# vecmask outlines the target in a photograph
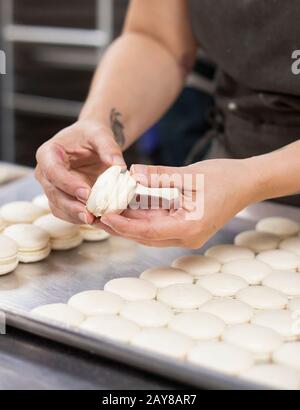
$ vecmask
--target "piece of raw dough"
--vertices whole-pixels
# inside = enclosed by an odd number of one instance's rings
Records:
[[[288,218],[280,217],[269,217],[263,219],[258,222],[256,226],[256,230],[262,232],[267,232],[276,235],[281,238],[284,238],[295,235],[300,232],[300,227],[298,223]]]
[[[32,314],[37,316],[59,322],[63,324],[74,326],[79,326],[83,321],[85,317],[82,313],[77,310],[66,304],[60,303],[56,303],[50,304],[40,306],[31,310]]]
[[[108,314],[103,314],[95,316],[89,317],[80,325],[80,329],[88,331],[93,333],[98,336],[102,336],[107,338],[126,343],[130,342],[135,335],[139,332],[139,327],[134,323],[123,318],[119,316]]]
[[[251,322],[254,324],[266,327],[271,329],[275,331],[281,335],[286,341],[295,341],[300,335],[300,329],[299,316],[297,318],[293,312],[288,310],[281,310],[273,310],[257,312],[253,318]],[[297,324],[297,319],[299,320]]]
[[[300,272],[280,271],[274,271],[274,272],[265,277],[262,283],[263,285],[276,290],[280,291],[289,297],[293,297],[300,296]]]
[[[157,353],[173,357],[174,358],[183,359],[191,347],[193,343],[191,339],[183,335],[166,328],[151,328],[145,329],[135,335],[131,342],[132,345]]]
[[[253,252],[258,253],[263,251],[270,250],[278,248],[280,240],[276,235],[270,233],[264,232],[259,232],[254,230],[245,231],[240,233],[235,237],[234,241],[235,245],[245,247],[251,249]]]
[[[170,285],[177,284],[193,284],[193,277],[182,270],[174,267],[164,266],[166,267],[156,267],[150,268],[141,273],[140,278],[149,282],[150,282],[158,288],[166,287]]]
[[[252,324],[241,324],[232,326],[226,329],[222,336],[224,341],[228,343],[248,350],[253,354],[257,361],[268,361],[271,357],[272,353],[277,349],[278,349],[283,342],[283,338],[279,334],[273,330],[265,327]]]
[[[256,384],[260,384],[270,388],[284,390],[296,390],[300,388],[300,377],[298,373],[293,369],[285,366],[274,364],[258,364],[245,371],[241,373],[241,377]]]
[[[290,252],[285,251],[281,249],[274,250],[266,251],[262,252],[257,255],[257,259],[269,265],[272,269],[277,270],[290,270],[295,271],[300,268],[300,257]]]
[[[300,237],[298,236],[294,236],[296,237],[291,237],[287,238],[280,242],[279,247],[281,249],[295,254],[299,256],[300,256]]]
[[[247,304],[255,309],[261,310],[266,309],[266,310],[273,309],[283,309],[287,306],[288,298],[282,293],[273,289],[263,286],[250,286],[237,293],[236,298],[241,301]]]
[[[119,278],[113,279],[106,283],[104,287],[104,290],[118,295],[128,301],[133,301],[150,300],[156,298],[157,288],[153,284],[142,279],[130,277],[126,278]]]
[[[200,277],[197,281],[197,285],[199,285],[204,289],[210,292],[213,296],[226,297],[233,296],[242,289],[247,288],[248,284],[245,280],[237,276],[224,273],[217,273],[215,274],[211,274]]]
[[[169,322],[168,327],[173,330],[185,335],[195,340],[207,340],[219,338],[223,332],[225,328],[225,324],[222,320],[215,316],[211,314],[203,312],[189,312],[187,313],[181,313],[173,317]]]
[[[208,249],[205,253],[206,256],[212,257],[216,259],[223,264],[234,260],[249,259],[253,259],[255,255],[254,252],[247,248],[241,247],[235,245],[227,244],[222,244],[220,245],[216,245]]]
[[[88,290],[76,294],[71,297],[68,302],[68,305],[78,310],[87,316],[91,316],[101,314],[115,314],[119,313],[124,301],[121,297],[115,294],[106,291],[100,290]]]
[[[222,342],[212,341],[200,342],[188,352],[187,359],[190,363],[201,366],[224,373],[232,375],[237,375],[250,368],[255,363],[252,354],[247,350]]]
[[[289,301],[288,305],[288,309],[294,312],[298,312],[299,314],[299,318],[300,316],[300,297],[296,297],[298,298],[294,298]]]
[[[246,323],[250,321],[253,316],[254,312],[252,308],[248,305],[240,301],[234,299],[228,298],[215,298],[202,305],[199,309],[204,312],[210,313],[218,317],[224,321],[228,325],[233,325],[237,324]]]
[[[300,342],[290,342],[292,343],[287,343],[283,344],[280,348],[273,353],[273,361],[276,363],[287,366],[293,368],[299,372],[300,370]]]
[[[130,320],[138,325],[142,327],[161,327],[166,326],[171,319],[173,315],[172,310],[167,306],[157,301],[153,300],[146,300],[142,301],[128,302],[121,308],[120,315],[126,319]]]
[[[268,265],[256,259],[250,260],[239,260],[230,262],[223,265],[221,269],[221,272],[226,274],[237,275],[251,285],[256,285],[260,284],[265,277],[272,272],[272,268]]]
[[[190,284],[175,284],[158,290],[157,297],[158,300],[174,309],[183,310],[197,309],[198,308],[212,298],[212,295],[207,291],[199,286]]]
[[[181,269],[185,271],[194,277],[197,277],[208,274],[220,272],[221,265],[219,261],[211,257],[203,255],[188,255],[186,256],[182,256],[174,260],[172,264],[173,267]]]

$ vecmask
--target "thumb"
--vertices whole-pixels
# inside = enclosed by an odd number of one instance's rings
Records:
[[[132,176],[136,181],[145,186],[152,187],[164,187],[169,188],[174,187],[181,188],[183,185],[183,180],[186,168],[187,167],[178,167],[156,166],[150,166],[137,164],[131,165],[130,172]]]

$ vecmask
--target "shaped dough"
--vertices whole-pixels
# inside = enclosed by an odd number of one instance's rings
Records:
[[[282,293],[264,286],[251,286],[244,289],[237,293],[236,298],[241,301],[247,304],[255,309],[263,310],[264,309],[283,309],[287,306],[288,300],[286,296]]]
[[[275,249],[278,247],[280,240],[276,235],[270,233],[264,232],[260,232],[252,230],[242,232],[235,237],[234,241],[235,245],[245,247],[251,249],[253,252],[258,253],[263,251]]]
[[[173,267],[181,269],[185,271],[194,277],[197,277],[208,274],[220,272],[221,265],[220,262],[215,259],[208,256],[202,255],[189,255],[187,256],[182,256],[176,259],[172,264]]]
[[[171,267],[165,266],[167,267],[158,267],[150,268],[141,273],[140,278],[149,282],[150,282],[158,288],[162,288],[170,285],[177,284],[193,284],[193,277],[182,270],[177,268]]]
[[[300,227],[298,223],[288,218],[280,217],[270,217],[262,219],[258,222],[256,226],[256,230],[262,232],[266,232],[274,234],[280,237],[280,238],[284,238],[295,235],[300,232]]]
[[[197,280],[197,285],[199,285],[204,289],[208,291],[214,296],[220,296],[224,297],[233,296],[242,289],[247,287],[248,283],[243,279],[237,276],[224,273],[217,273],[203,276]]]
[[[238,276],[244,280],[251,285],[256,285],[260,284],[265,277],[272,272],[272,268],[268,265],[260,261],[255,259],[251,260],[239,260],[230,262],[223,265],[220,272],[224,273]]]
[[[266,251],[262,252],[257,255],[257,259],[269,265],[272,269],[277,270],[290,270],[297,271],[300,267],[300,257],[290,252],[279,249],[280,250],[274,250]]]
[[[124,302],[124,301],[121,297],[115,294],[101,290],[88,290],[76,294],[69,299],[68,304],[82,313],[87,316],[91,316],[99,314],[118,314]]]
[[[223,340],[228,343],[248,350],[255,355],[256,360],[262,361],[266,361],[270,359],[272,352],[279,348],[283,341],[282,337],[276,332],[270,329],[261,326],[250,324],[241,324],[239,325],[235,325],[231,327],[226,329],[223,335]]]
[[[285,271],[275,271],[264,278],[263,285],[276,290],[280,291],[288,296],[292,297],[296,296],[300,296],[300,274],[295,272]]]
[[[254,256],[254,252],[249,249],[241,247],[234,245],[227,244],[223,244],[221,245],[216,245],[208,249],[205,253],[205,255],[216,259],[223,264],[234,260],[249,259],[253,259],[255,255]]]
[[[207,291],[203,289],[199,286],[188,284],[175,284],[158,290],[157,297],[158,300],[174,309],[185,310],[194,309],[198,308],[212,298],[211,294]]]
[[[259,312],[252,318],[252,323],[258,325],[271,329],[275,331],[279,334],[287,341],[295,341],[300,334],[300,322],[294,313],[288,310],[272,310]]]
[[[211,300],[203,305],[199,308],[201,311],[209,313],[214,315],[218,317],[224,321],[228,325],[233,325],[237,324],[246,323],[250,321],[253,316],[254,312],[252,308],[246,304],[237,300],[228,298],[217,298]]]
[[[168,327],[173,330],[185,335],[195,340],[206,340],[219,338],[223,332],[225,328],[225,324],[222,320],[211,314],[202,312],[193,312],[189,313],[181,313],[173,317],[169,323]]]
[[[139,332],[139,328],[136,324],[121,317],[113,315],[105,314],[100,315],[87,318],[80,326],[81,329],[87,331],[94,333],[96,335],[101,336],[118,341],[126,343],[130,342],[134,336]]]
[[[167,306],[157,301],[153,300],[147,300],[143,301],[128,302],[124,305],[119,314],[126,319],[131,321],[142,327],[161,327],[166,326],[171,319],[173,315],[171,309]]]
[[[169,356],[180,359],[183,359],[192,345],[192,341],[187,337],[183,335],[166,328],[160,328],[158,329],[145,329],[138,333],[133,339],[131,343],[135,346],[161,354]]]
[[[126,300],[131,301],[150,300],[155,298],[157,290],[154,285],[142,279],[136,278],[117,278],[105,283],[104,290],[118,295]]]
[[[224,342],[209,341],[207,342],[200,342],[188,352],[187,359],[191,363],[224,373],[232,375],[237,375],[250,368],[254,363],[253,357],[249,351],[235,346],[230,345]]]

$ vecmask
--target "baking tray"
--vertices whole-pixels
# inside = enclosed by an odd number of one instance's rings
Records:
[[[65,302],[73,295],[78,292],[91,289],[102,289],[105,283],[113,278],[120,277],[137,276],[148,267],[170,264],[173,259],[181,255],[193,253],[203,253],[209,246],[219,243],[230,243],[238,232],[253,228],[257,219],[267,215],[286,215],[300,220],[300,209],[264,203],[253,206],[242,212],[227,225],[199,251],[193,251],[177,248],[160,249],[156,248],[148,248],[120,238],[112,238],[102,243],[84,243],[76,249],[65,252],[53,252],[47,260],[33,264],[20,264],[14,273],[0,278],[0,310],[6,314],[7,324],[31,333],[81,349],[85,351],[173,379],[198,388],[239,389],[254,389],[262,387],[248,382],[213,371],[195,366],[103,338],[96,337],[43,319],[38,319],[30,314],[31,309],[43,304]],[[0,189],[0,205],[7,202],[20,199],[31,199],[42,190],[31,176],[10,184]]]

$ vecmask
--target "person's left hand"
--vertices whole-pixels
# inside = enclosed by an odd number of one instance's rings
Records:
[[[144,185],[154,187],[170,187],[168,177],[175,176],[173,185],[179,189],[181,196],[181,206],[177,209],[145,209],[128,209],[120,215],[114,214],[105,215],[101,219],[101,226],[111,234],[127,238],[148,246],[160,247],[177,246],[192,248],[199,248],[239,211],[251,203],[256,201],[256,185],[254,179],[254,172],[250,169],[247,160],[218,159],[200,162],[190,166],[177,168],[157,166],[134,165],[131,169],[132,175]]]

